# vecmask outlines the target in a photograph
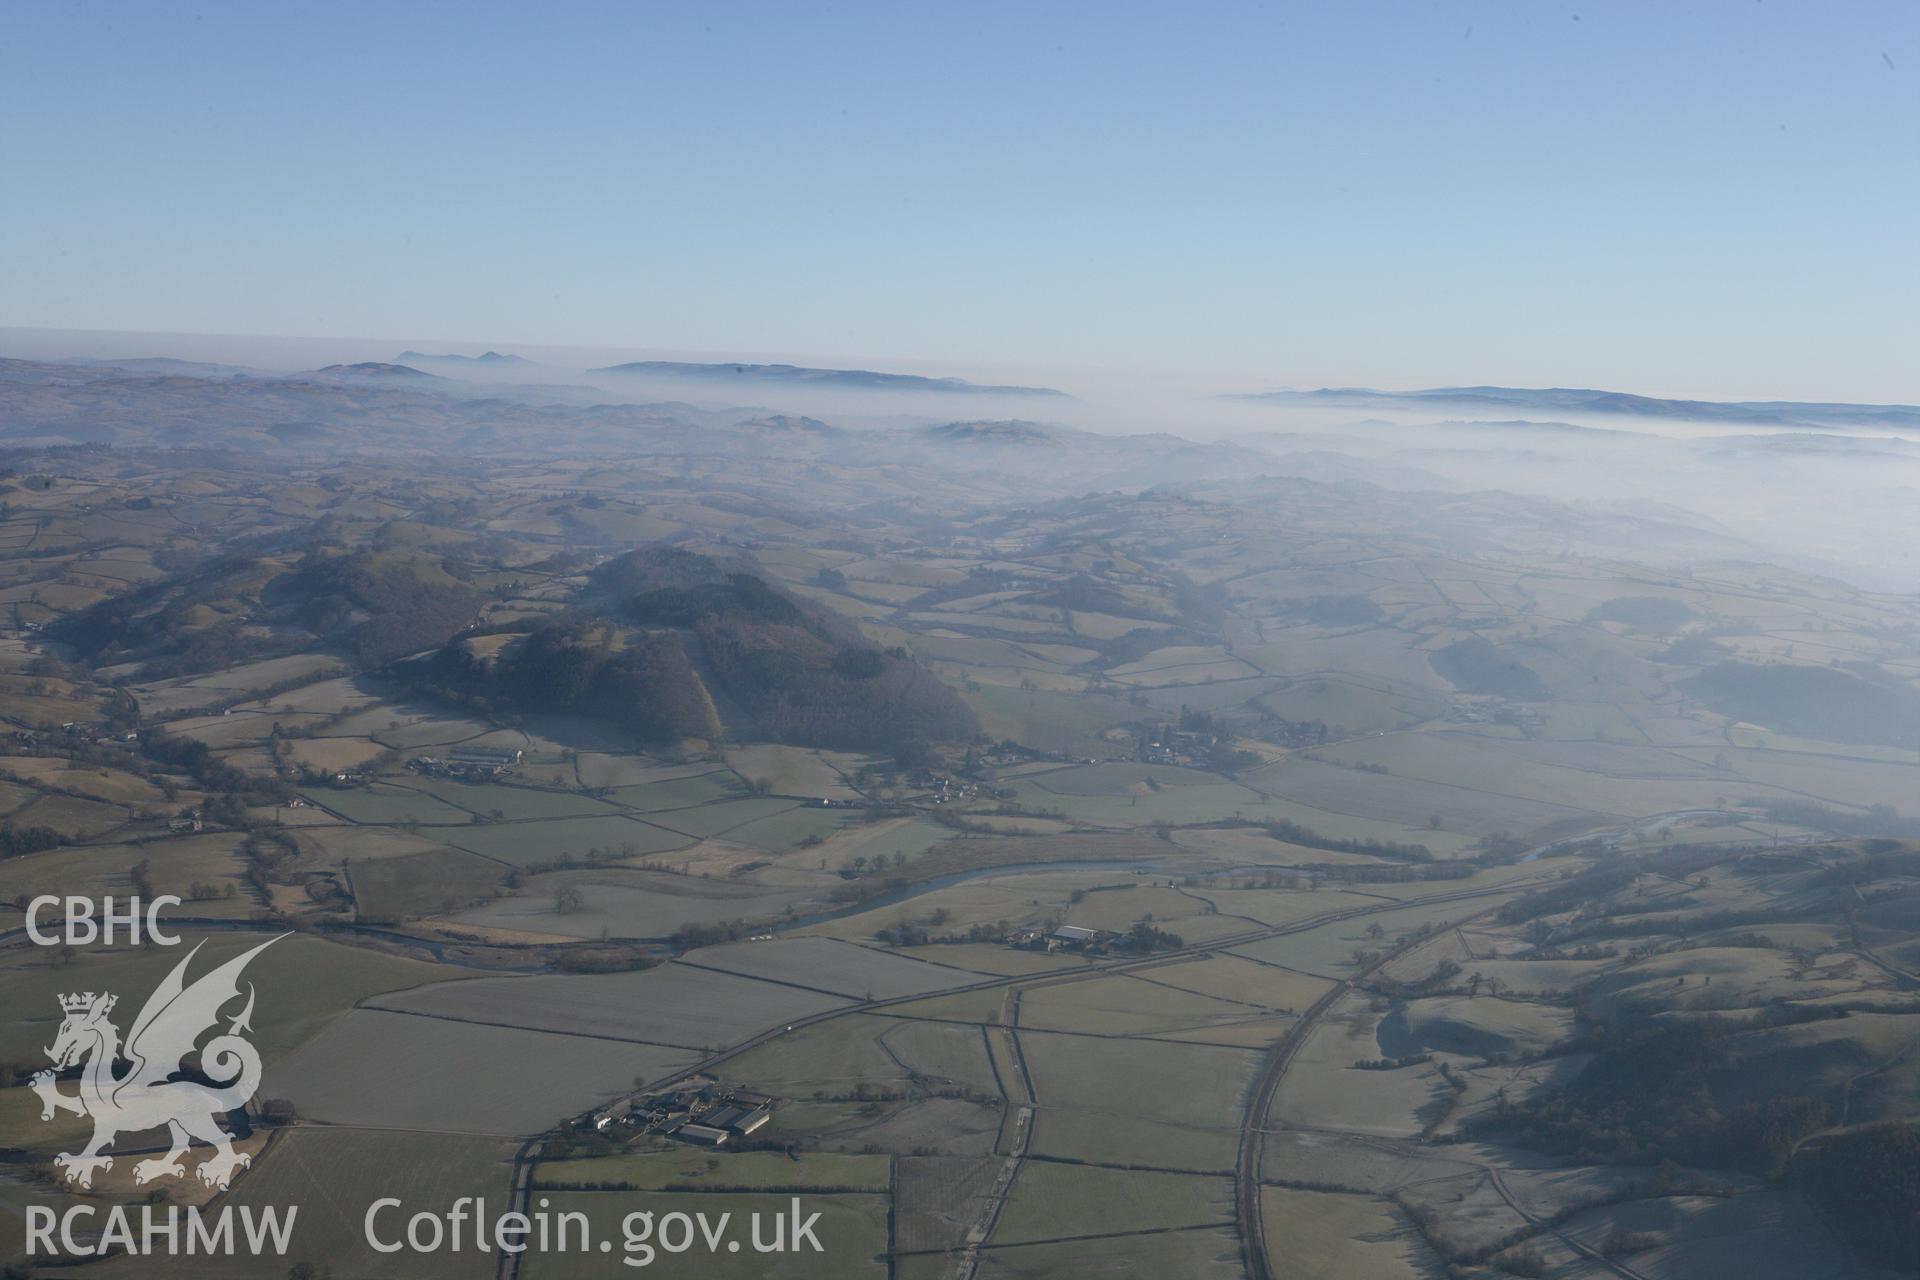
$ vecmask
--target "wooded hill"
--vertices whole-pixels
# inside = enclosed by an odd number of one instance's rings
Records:
[[[623,555],[596,569],[590,585],[616,615],[636,625],[682,629],[696,639],[712,675],[757,721],[762,734],[779,742],[841,748],[896,751],[916,745],[969,738],[980,732],[976,718],[955,693],[901,650],[883,650],[866,639],[852,622],[826,608],[792,596],[756,572],[749,561],[720,560],[670,548],[643,548]]]
[[[976,736],[979,724],[958,696],[902,650],[884,650],[867,641],[851,621],[789,594],[760,575],[749,560],[712,558],[672,548],[645,548],[621,556],[595,569],[578,608],[482,655],[469,640],[454,640],[426,659],[401,664],[394,669],[417,688],[490,710],[579,713],[612,723],[648,742],[717,737],[722,731],[702,671],[753,718],[760,736],[788,744],[895,752]]]

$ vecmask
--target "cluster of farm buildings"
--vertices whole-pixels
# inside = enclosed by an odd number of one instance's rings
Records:
[[[409,760],[408,768],[428,776],[441,776],[472,780],[488,780],[508,775],[522,762],[523,752],[517,749],[467,748],[455,747],[444,756],[416,756]]]
[[[1050,952],[1073,951],[1088,953],[1101,953],[1112,949],[1121,941],[1121,935],[1107,931],[1072,925],[1060,925],[1050,930],[1035,928],[1017,930],[1007,936],[1008,944],[1017,948]]]
[[[668,1136],[696,1145],[717,1147],[751,1135],[768,1123],[774,1100],[768,1096],[744,1090],[708,1085],[674,1089],[643,1097],[622,1100],[589,1114],[583,1126],[610,1138],[627,1141],[648,1134]]]

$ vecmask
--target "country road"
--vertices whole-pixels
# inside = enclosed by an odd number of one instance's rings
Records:
[[[938,992],[943,995],[1008,987],[1014,1010],[1003,1004],[1003,1017],[1018,1018],[1014,989],[1084,980],[1166,964],[1182,958],[1201,958],[1219,950],[1261,940],[1303,932],[1332,923],[1424,905],[1510,895],[1558,873],[1546,873],[1494,887],[1449,892],[1330,911],[1283,925],[1263,927],[1139,958],[1091,962],[1082,969],[1036,977],[1032,975],[998,976]],[[671,1075],[652,1081],[629,1097],[650,1094],[708,1072],[712,1068],[799,1029],[844,1016],[925,999],[929,993],[921,992],[857,1003],[812,1014],[775,1025]],[[531,1162],[538,1158],[538,1142],[531,1142],[515,1157],[514,1185],[530,1179]],[[1013,1182],[1009,1176],[1004,1187],[996,1186],[996,1194],[986,1216],[988,1236]],[[518,1254],[503,1260],[497,1280],[518,1280]],[[977,1259],[977,1247],[969,1250],[969,1270]],[[1025,1140],[1024,1132],[1017,1139],[1023,1160]],[[1004,1032],[1013,1039],[1012,1023],[1005,1023]],[[1032,1105],[1031,1085],[1021,1084]],[[1285,1047],[1298,1027],[1280,1042]],[[1381,959],[1380,963],[1400,953],[1402,948]],[[1312,1009],[1303,1024],[1316,1015]]]
[[[1240,1228],[1244,1268],[1248,1280],[1271,1280],[1274,1276],[1261,1211],[1260,1172],[1264,1150],[1266,1118],[1284,1075],[1322,1016],[1353,989],[1388,964],[1449,930],[1491,913],[1495,908],[1484,908],[1396,946],[1333,987],[1314,1002],[1269,1052],[1249,1092],[1241,1125],[1234,1174],[1236,1215]],[[1502,889],[1424,899],[1420,902],[1443,901],[1507,891]]]

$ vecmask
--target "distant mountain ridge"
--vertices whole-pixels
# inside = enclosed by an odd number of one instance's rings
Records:
[[[999,421],[956,421],[924,428],[925,434],[932,439],[949,442],[968,442],[998,444],[1037,444],[1052,441],[1056,433],[1042,424],[1020,420]]]
[[[1223,398],[1245,402],[1364,409],[1425,410],[1429,409],[1520,410],[1559,413],[1581,413],[1712,422],[1778,425],[1845,425],[1920,429],[1920,405],[1831,402],[1762,401],[1735,402],[1665,399],[1598,389],[1469,386],[1393,392],[1362,388],[1324,388],[1308,391],[1280,390],[1232,395]]]
[[[949,393],[954,394],[1068,398],[1065,393],[1050,388],[979,384],[956,378],[939,378],[861,370],[818,369],[784,364],[718,363],[658,361],[637,361],[587,370],[591,374],[613,374],[629,376],[699,379],[720,382],[773,382],[839,388]]]
[[[391,377],[403,379],[439,379],[439,375],[430,373],[404,365],[369,361],[348,364],[344,363],[329,365],[313,371],[315,375],[355,377]]]
[[[398,363],[429,362],[462,365],[530,366],[536,363],[524,357],[490,350],[478,356],[468,356],[448,353],[434,354],[410,350],[401,353],[396,359]]]

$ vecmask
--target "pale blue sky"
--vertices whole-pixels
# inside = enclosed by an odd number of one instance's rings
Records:
[[[0,325],[642,346],[717,351],[1238,370],[1276,384],[1497,382],[1608,385],[1662,392],[1919,400],[1920,7],[1911,0],[1651,0],[1645,3],[1213,4],[45,4],[9,4],[0,84]]]

